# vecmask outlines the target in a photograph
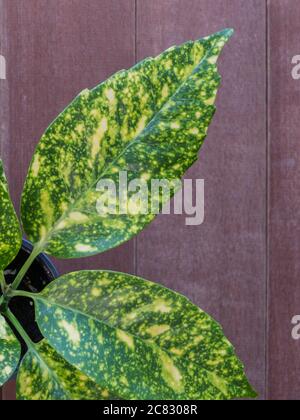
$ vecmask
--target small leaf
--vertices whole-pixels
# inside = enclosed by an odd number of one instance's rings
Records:
[[[0,386],[1,386],[8,381],[15,371],[18,364],[20,358],[21,348],[20,344],[15,336],[4,318],[0,314]]]
[[[233,347],[224,336],[221,327],[206,314],[184,297],[158,285],[126,274],[94,271],[73,273],[62,277],[52,283],[39,295],[35,295],[37,320],[42,332],[51,344],[69,363],[78,368],[101,386],[124,399],[197,399],[218,400],[256,396],[245,376],[242,365],[235,355]]]
[[[29,349],[22,362],[19,370],[17,382],[17,398],[20,400],[93,400],[114,399],[107,391],[98,387],[94,382],[65,360],[44,340],[34,348]]]
[[[198,152],[207,134],[207,130],[215,111],[214,104],[220,80],[216,64],[219,55],[224,45],[232,35],[233,30],[225,30],[206,38],[171,48],[156,58],[146,59],[128,71],[121,71],[94,89],[82,92],[53,123],[42,137],[31,164],[26,182],[22,200],[22,218],[24,227],[31,241],[44,244],[48,253],[61,258],[81,257],[96,254],[117,246],[139,233],[156,216],[148,209],[148,214],[143,214],[133,200],[134,192],[129,193],[129,203],[123,214],[118,193],[116,203],[119,214],[99,214],[97,207],[104,191],[97,191],[98,182],[108,179],[113,182],[119,192],[120,183],[119,174],[126,171],[129,182],[137,179],[146,181],[148,185],[148,205],[150,201],[150,186],[153,179],[174,181],[181,178],[187,170],[197,159]],[[146,197],[142,202],[147,204]]]
[[[4,172],[3,164],[0,158],[0,270],[4,269],[11,263],[18,253],[20,249],[22,241],[22,237],[20,228],[18,220],[12,203],[9,194],[7,181]]]

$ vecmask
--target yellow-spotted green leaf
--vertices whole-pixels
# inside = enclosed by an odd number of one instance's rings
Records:
[[[0,386],[1,386],[8,381],[15,371],[19,361],[21,349],[20,344],[9,326],[4,318],[0,314]]]
[[[65,360],[44,340],[33,348],[29,349],[22,362],[19,371],[17,381],[17,398],[20,400],[92,400],[115,399],[107,390],[99,388],[93,381]]]
[[[22,241],[22,237],[18,220],[12,203],[9,194],[7,181],[4,172],[3,164],[0,158],[0,270],[2,270],[8,266],[16,256],[21,246]]]
[[[184,297],[161,286],[127,274],[99,271],[70,273],[54,281],[40,294],[35,296],[37,320],[43,334],[55,349],[71,364],[86,374],[101,386],[124,399],[169,399],[173,400],[190,399],[223,400],[242,397],[252,397],[256,395],[247,381],[242,365],[236,356],[233,347],[225,337],[220,326],[211,318]]]
[[[81,257],[96,254],[117,246],[133,237],[154,219],[154,214],[145,214],[145,197],[139,202],[134,191],[129,193],[128,204],[120,203],[117,196],[116,214],[99,213],[99,200],[103,198],[103,191],[97,191],[98,181],[111,179],[119,192],[119,172],[127,172],[128,182],[138,179],[146,181],[150,190],[151,179],[175,180],[181,178],[189,167],[197,160],[198,152],[207,134],[207,130],[215,111],[214,104],[220,80],[216,63],[223,46],[232,35],[233,30],[225,30],[206,38],[171,48],[156,58],[148,58],[129,70],[119,72],[92,90],[84,90],[63,113],[56,119],[43,136],[34,155],[26,182],[22,200],[22,217],[25,230],[32,242],[43,244],[49,254],[62,258]]]

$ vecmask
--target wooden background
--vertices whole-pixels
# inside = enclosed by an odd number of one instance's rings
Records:
[[[0,109],[1,155],[5,162],[14,201],[17,206],[28,166],[35,146],[46,127],[80,90],[97,84],[119,69],[127,68],[146,56],[157,54],[171,45],[198,38],[227,27],[234,27],[236,36],[225,49],[220,63],[223,85],[218,98],[218,110],[199,160],[189,172],[187,177],[204,178],[206,183],[206,221],[201,227],[186,227],[182,216],[161,216],[137,238],[118,249],[94,258],[57,263],[60,273],[87,268],[105,268],[134,273],[164,284],[183,293],[222,323],[225,331],[246,366],[248,376],[263,399],[300,399],[300,343],[291,340],[291,318],[299,312],[300,290],[300,150],[297,133],[300,122],[296,107],[300,85],[291,79],[291,57],[300,53],[297,44],[299,36],[300,4],[293,0],[19,0],[0,0],[0,53],[6,56],[8,68],[7,81],[0,81],[1,105]],[[3,390],[3,399],[12,399],[14,395],[13,382]]]

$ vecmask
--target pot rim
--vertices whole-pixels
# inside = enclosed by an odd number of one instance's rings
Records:
[[[45,253],[41,253],[36,259],[40,264],[47,267],[54,279],[60,276],[57,269],[51,260]],[[22,242],[22,249],[26,251],[26,252],[30,254],[32,252],[33,248],[33,244],[29,241],[23,237]]]

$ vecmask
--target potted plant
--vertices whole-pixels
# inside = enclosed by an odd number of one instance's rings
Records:
[[[4,384],[17,369],[17,398],[28,400],[89,399],[168,399],[172,400],[195,399],[230,399],[256,396],[247,379],[242,365],[218,324],[186,298],[159,285],[134,276],[108,271],[87,271],[75,272],[58,278],[45,253],[60,258],[79,258],[97,254],[117,246],[138,234],[156,216],[150,212],[141,212],[132,192],[123,210],[120,195],[113,198],[117,200],[113,213],[109,211],[112,197],[99,190],[99,181],[106,179],[118,188],[120,171],[126,172],[129,180],[142,179],[148,183],[155,179],[179,179],[195,161],[215,111],[214,104],[220,80],[216,64],[220,52],[232,34],[233,30],[225,30],[206,38],[169,49],[158,57],[146,59],[129,70],[119,72],[95,88],[81,93],[50,126],[42,137],[33,157],[22,196],[21,214],[24,231],[33,246],[22,240],[22,232],[10,199],[2,164],[0,168],[0,276],[1,286],[0,309],[0,385]],[[166,202],[162,194],[158,198],[160,209]],[[99,199],[103,206],[106,199],[106,211],[99,212]],[[146,202],[150,204],[150,192]]]

